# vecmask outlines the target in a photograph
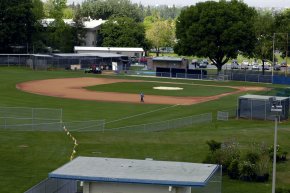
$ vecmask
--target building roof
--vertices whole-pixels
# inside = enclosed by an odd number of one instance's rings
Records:
[[[58,54],[53,54],[54,56],[61,57],[92,57],[109,58],[117,58],[125,56],[126,55],[122,55],[113,53],[56,53]]]
[[[168,61],[177,62],[181,62],[183,59],[182,58],[170,57],[155,57],[151,59],[154,61]]]
[[[99,26],[107,21],[108,20],[101,20],[103,19],[95,20],[89,19],[91,20],[85,21],[83,22],[84,26],[84,28],[91,29],[97,28]]]
[[[87,181],[110,182],[128,183],[151,184],[161,185],[182,186],[205,186],[208,181],[213,175],[219,167],[218,165],[210,164],[204,164],[181,162],[146,160],[123,159],[113,158],[91,157],[77,157],[77,158],[48,174],[50,178],[70,179],[77,180]]]
[[[142,48],[138,48],[122,47],[91,47],[79,46],[75,46],[74,49],[76,51],[104,51],[111,52],[109,51],[116,52],[144,52],[144,49]]]
[[[274,96],[272,96],[256,95],[247,94],[247,95],[240,96],[239,98],[247,99],[256,100],[267,100],[267,101],[272,97]],[[279,97],[275,96],[277,98],[275,99],[280,101],[284,100],[289,99],[289,97]]]
[[[88,20],[83,22],[84,28],[90,29],[94,29],[96,28],[107,21],[108,20],[101,20],[103,19],[96,20],[88,18],[90,19]],[[41,22],[44,27],[46,27],[51,24],[51,23],[55,21],[55,19],[53,18],[44,18],[46,19],[42,19]],[[76,23],[72,20],[74,19],[63,19],[64,23],[68,25],[72,26]]]

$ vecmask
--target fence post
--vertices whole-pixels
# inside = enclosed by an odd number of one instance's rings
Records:
[[[34,108],[32,108],[32,130],[34,130]]]

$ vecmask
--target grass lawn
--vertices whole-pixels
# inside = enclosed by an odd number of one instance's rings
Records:
[[[238,141],[242,149],[246,151],[255,143],[273,144],[273,133],[274,123],[270,121],[233,120],[225,122],[216,121],[212,123],[159,132],[138,133],[126,132],[74,132],[73,134],[78,141],[77,155],[142,159],[149,157],[159,160],[202,162],[208,153],[207,140],[225,141],[231,139]],[[221,82],[143,78],[120,76],[88,75],[82,72],[60,71],[33,71],[23,68],[0,68],[0,106],[44,107],[51,108],[63,108],[64,121],[73,121],[99,119],[104,119],[108,122],[115,121],[109,124],[109,127],[119,127],[129,125],[150,123],[165,120],[173,119],[186,116],[211,112],[215,113],[219,110],[235,109],[238,95],[230,95],[217,100],[190,106],[179,106],[157,111],[156,110],[170,106],[164,105],[149,105],[73,100],[37,95],[23,92],[16,89],[15,85],[21,82],[40,79],[89,76],[91,77],[135,79],[204,84],[209,85],[232,85],[277,87],[281,88],[286,86],[238,82]],[[73,146],[72,142],[64,132],[27,132],[0,130],[0,193],[18,193],[26,190],[46,177],[48,173],[68,161]],[[222,193],[263,193],[271,191],[271,182],[263,183],[249,183],[230,179],[224,175],[222,187]],[[290,163],[288,161],[277,166],[277,186],[290,188]],[[290,153],[290,132],[289,121],[279,123],[278,142],[281,147]],[[200,92],[211,93],[210,88]],[[219,92],[216,87],[214,92]],[[155,112],[145,114],[151,111]]]
[[[220,94],[228,92],[232,92],[236,90],[235,89],[226,87],[206,86],[196,85],[190,85],[190,83],[186,84],[187,83],[181,84],[167,84],[160,82],[121,82],[119,83],[107,84],[94,86],[90,87],[87,87],[87,89],[97,91],[111,92],[132,93],[137,94],[141,92],[152,95],[176,96],[211,96]],[[152,87],[174,87],[183,88],[183,90],[161,90],[155,89]]]

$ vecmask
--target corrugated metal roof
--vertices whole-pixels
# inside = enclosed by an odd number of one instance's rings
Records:
[[[239,98],[249,99],[256,100],[268,100],[272,97],[274,96],[255,95],[248,94],[246,95],[240,96]],[[281,97],[275,96],[277,100],[281,101],[284,100],[288,99],[290,97]]]
[[[106,51],[110,52],[108,51],[121,52],[144,52],[144,49],[142,48],[123,47],[91,47],[79,46],[75,46],[74,49],[76,51]]]
[[[180,62],[184,59],[181,58],[171,57],[156,57],[152,58],[153,60],[154,61],[173,61]]]
[[[122,55],[113,53],[56,53],[58,54],[54,54],[54,56],[63,57],[96,57],[107,58],[111,58],[122,57],[126,55]]]
[[[133,183],[166,185],[185,186],[205,186],[210,177],[216,172],[219,167],[218,165],[181,162],[162,161],[146,160],[123,159],[113,158],[91,157],[77,157],[77,158],[57,169],[49,174],[50,178],[72,179],[77,180],[88,181]]]

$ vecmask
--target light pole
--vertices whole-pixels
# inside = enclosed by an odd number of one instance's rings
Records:
[[[273,153],[274,151],[273,158],[273,168],[272,185],[272,193],[275,193],[276,177],[276,163],[277,145],[277,134],[278,120],[279,116],[282,111],[282,107],[281,104],[277,104],[280,102],[275,98],[277,97],[271,97],[269,100],[271,107],[271,112],[274,112],[275,114],[275,120],[274,137],[274,142]]]

